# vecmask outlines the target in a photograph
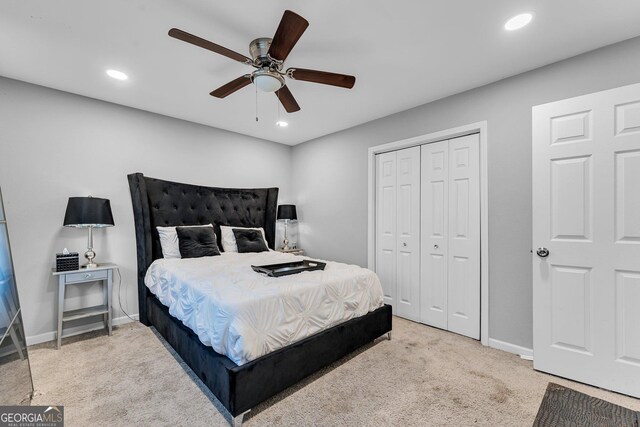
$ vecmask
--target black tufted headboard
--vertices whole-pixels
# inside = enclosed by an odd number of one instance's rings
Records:
[[[275,229],[278,188],[246,189],[237,189],[208,187],[179,183],[146,177],[141,172],[128,175],[133,207],[137,247],[139,314],[141,323],[147,324],[146,299],[147,294],[144,279],[147,269],[154,260],[162,257],[160,242],[156,226],[165,226],[213,224],[220,245],[220,225],[247,227],[260,227],[264,228],[268,246],[273,249],[275,244]]]

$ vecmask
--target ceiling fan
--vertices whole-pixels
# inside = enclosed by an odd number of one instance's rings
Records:
[[[283,72],[283,64],[289,54],[308,26],[308,21],[292,11],[286,10],[275,33],[273,39],[264,37],[258,38],[252,41],[249,46],[251,58],[176,28],[172,28],[168,34],[172,37],[214,52],[255,68],[253,72],[244,75],[218,88],[209,94],[215,97],[223,98],[252,83],[259,89],[266,92],[275,92],[288,114],[301,109],[285,83],[285,77],[297,80],[336,86],[351,89],[355,83],[355,77],[347,75],[300,68],[289,68]]]

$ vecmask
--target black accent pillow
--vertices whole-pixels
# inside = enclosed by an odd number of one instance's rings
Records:
[[[232,229],[236,240],[237,249],[239,253],[260,252],[268,251],[269,250],[264,239],[261,230],[237,229]]]
[[[197,227],[185,227],[177,226],[176,231],[178,237],[179,249],[182,258],[195,258],[207,256],[216,256],[221,254],[217,244],[216,237],[213,227],[209,226]]]

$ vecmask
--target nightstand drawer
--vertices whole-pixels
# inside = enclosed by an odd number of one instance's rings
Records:
[[[107,279],[108,275],[108,270],[100,270],[98,271],[89,271],[76,273],[66,274],[65,277],[66,284],[67,283],[83,282],[97,280],[102,280]]]

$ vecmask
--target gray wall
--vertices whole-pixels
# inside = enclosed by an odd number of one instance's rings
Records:
[[[27,335],[39,339],[54,339],[56,284],[49,272],[55,254],[65,247],[82,253],[87,243],[84,231],[60,227],[68,196],[90,194],[111,199],[117,227],[95,232],[97,259],[119,263],[123,274],[122,305],[129,313],[137,313],[135,241],[126,174],[135,171],[170,180],[220,186],[278,186],[281,190],[280,202],[296,202],[301,221],[290,236],[312,256],[367,265],[367,147],[484,120],[488,120],[489,158],[490,337],[526,347],[532,347],[531,266],[531,106],[640,81],[640,38],[637,38],[328,136],[294,147],[290,147],[36,86],[0,77],[0,184],[4,196]],[[90,302],[98,296],[96,286],[71,291],[70,307]],[[116,308],[118,289],[113,292]],[[115,318],[123,315],[116,309]]]
[[[338,260],[363,265],[367,264],[367,148],[373,146],[484,120],[488,122],[490,329],[489,337],[528,348],[532,348],[532,274],[530,250],[532,246],[531,141],[531,108],[535,105],[634,83],[640,82],[640,38],[635,38],[473,90],[437,101],[293,147],[292,159],[294,193],[301,219],[299,245],[311,256]]]
[[[68,197],[89,195],[110,198],[116,227],[96,231],[94,238],[98,262],[108,260],[119,264],[122,274],[122,305],[128,313],[137,314],[136,259],[132,209],[126,174],[136,172],[163,179],[225,187],[280,187],[280,202],[290,201],[290,147],[120,106],[0,77],[0,186],[3,192],[18,285],[27,336],[40,340],[53,338],[56,315],[57,282],[50,273],[55,254],[65,247],[83,254],[86,249],[86,231],[61,227]],[[85,289],[80,285],[70,291],[70,307],[99,301],[98,285]],[[118,286],[114,290],[114,305],[118,307]],[[117,308],[113,317],[123,316]]]

